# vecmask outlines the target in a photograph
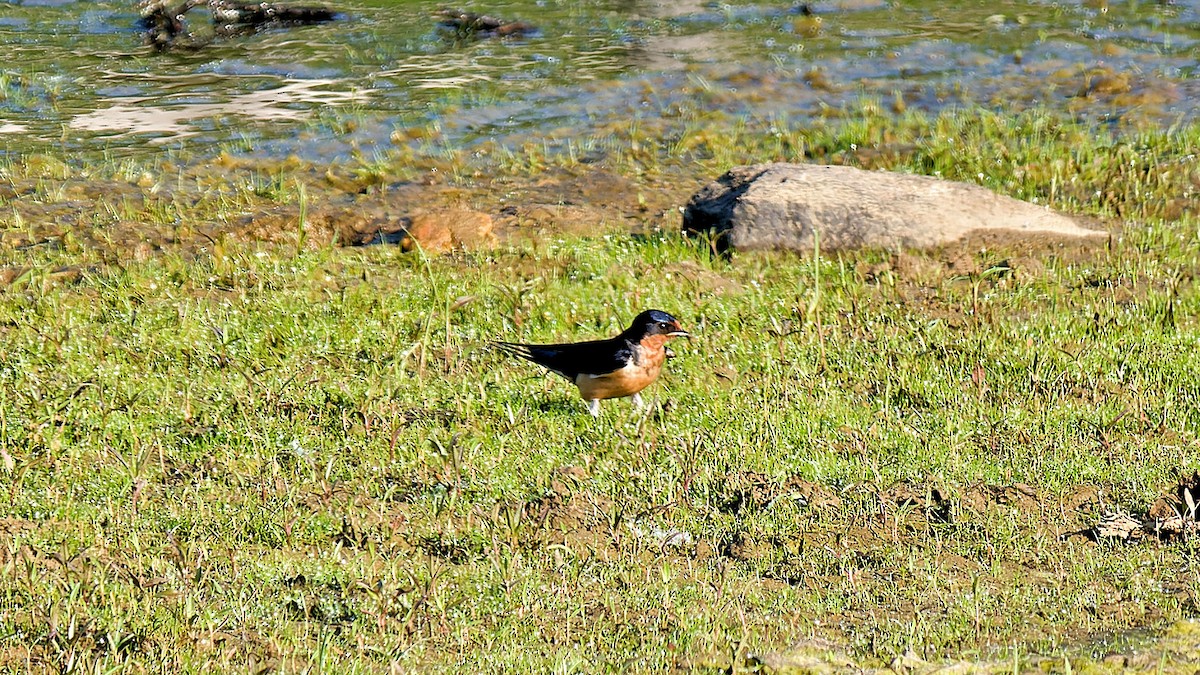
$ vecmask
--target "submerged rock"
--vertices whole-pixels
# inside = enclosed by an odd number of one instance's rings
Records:
[[[522,37],[534,34],[538,31],[533,25],[523,21],[508,20],[455,9],[444,8],[435,13],[440,26],[453,32],[456,37],[461,38],[490,37]]]
[[[695,194],[684,209],[683,228],[686,233],[716,233],[718,247],[746,250],[789,250],[881,248],[885,249],[928,248],[956,242],[968,235],[984,231],[1007,231],[1019,234],[1046,234],[1068,238],[1105,237],[1108,233],[1084,228],[1073,219],[1044,207],[999,195],[979,186],[925,176],[856,169],[852,167],[777,163],[736,167]]]

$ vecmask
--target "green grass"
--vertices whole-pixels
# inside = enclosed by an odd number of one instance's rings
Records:
[[[862,664],[884,664],[909,651],[922,658],[1021,659],[1019,653],[1057,654],[1085,635],[1165,626],[1189,614],[1196,589],[1190,543],[1115,547],[1056,537],[1084,525],[1090,513],[1046,513],[1083,484],[1101,487],[1105,503],[1139,510],[1197,462],[1195,295],[1186,283],[1164,318],[1176,249],[1145,256],[1148,233],[1135,233],[1085,264],[1051,260],[1035,276],[992,276],[974,285],[949,273],[925,286],[920,302],[855,270],[883,258],[740,256],[731,263],[711,259],[701,246],[675,238],[570,240],[541,247],[420,260],[383,249],[286,255],[249,249],[201,262],[173,258],[90,272],[68,285],[30,275],[3,295],[2,442],[6,482],[0,644],[9,663],[67,667],[197,671],[274,664],[294,670],[374,671],[394,661],[406,668],[637,670],[727,666],[732,655],[786,652],[806,637],[830,639]],[[570,387],[486,349],[488,339],[558,340],[610,334],[643,307],[667,308],[695,332],[654,392],[654,413],[640,419],[626,402],[609,402],[600,420],[589,418]],[[767,501],[740,498],[749,471],[779,489],[791,477],[814,483],[841,500],[835,508],[786,497]],[[1037,488],[1039,509],[971,508],[965,498],[975,486],[1021,484]],[[939,489],[950,511],[933,515],[933,500],[888,500],[902,480],[920,494]],[[1100,279],[1129,278],[1128,298]]]
[[[53,161],[7,164],[3,261],[10,274],[0,308],[0,669],[76,672],[332,671],[436,670],[567,672],[782,670],[851,663],[862,667],[967,661],[998,670],[1104,667],[1103,656],[1118,651],[1136,668],[1183,667],[1194,654],[1197,583],[1194,540],[1111,545],[1073,536],[1115,505],[1139,514],[1199,464],[1196,220],[1190,207],[1196,128],[1104,134],[1040,116],[952,115],[885,120],[867,107],[843,123],[804,129],[768,119],[684,132],[634,126],[577,146],[614,148],[603,167],[638,180],[652,200],[681,191],[739,158],[841,161],[982,181],[995,190],[1125,222],[1108,246],[1031,248],[1020,244],[929,253],[710,256],[704,243],[665,234],[560,238],[432,258],[388,248],[326,249],[297,229],[295,247],[221,241],[131,260],[82,229],[35,247],[52,214],[81,199]],[[153,169],[155,181],[123,163],[84,224],[157,223],[174,230],[221,222],[274,203],[312,210],[331,197],[320,168],[230,167],[231,181],[191,169]],[[560,341],[616,334],[640,309],[667,309],[697,337],[680,344],[643,417],[626,401],[608,402],[594,421],[568,384],[488,349],[488,340]],[[581,165],[539,147],[460,161],[451,182],[475,208],[491,208],[486,173],[582,171]],[[410,170],[375,157],[371,177]]]

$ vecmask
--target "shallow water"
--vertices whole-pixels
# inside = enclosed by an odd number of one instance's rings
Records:
[[[968,102],[1001,108],[1050,107],[1102,123],[1131,119],[1167,123],[1196,116],[1200,3],[1012,2],[893,2],[838,0],[811,4],[812,15],[776,2],[519,2],[471,3],[465,8],[532,23],[540,29],[533,37],[463,41],[438,28],[433,13],[447,3],[365,0],[331,5],[343,15],[330,24],[279,29],[214,42],[200,49],[161,54],[144,45],[135,4],[107,1],[27,0],[0,4],[0,39],[10,57],[0,67],[0,146],[11,152],[64,150],[77,157],[136,157],[174,151],[207,153],[231,146],[260,155],[296,155],[334,159],[388,148],[396,128],[435,124],[444,138],[464,142],[485,138],[514,141],[639,118],[675,115],[698,106],[739,115],[775,115],[801,121],[873,97],[896,109],[932,110]],[[188,13],[189,26],[208,31],[205,8]]]

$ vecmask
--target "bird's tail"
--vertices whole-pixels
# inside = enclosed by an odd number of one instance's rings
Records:
[[[534,345],[519,343],[501,342],[497,341],[491,343],[495,349],[531,362],[543,367],[569,380],[574,381],[576,376],[563,362],[562,345]]]
[[[538,363],[538,359],[535,354],[533,346],[525,344],[497,341],[492,341],[491,346],[499,351],[533,362]]]

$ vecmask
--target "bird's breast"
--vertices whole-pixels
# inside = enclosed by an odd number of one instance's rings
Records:
[[[575,382],[584,400],[616,398],[630,396],[639,392],[654,382],[658,377],[666,358],[665,351],[660,344],[657,349],[649,348],[643,345],[636,345],[634,349],[634,353],[625,366],[609,373],[599,374],[582,373],[576,377]]]

